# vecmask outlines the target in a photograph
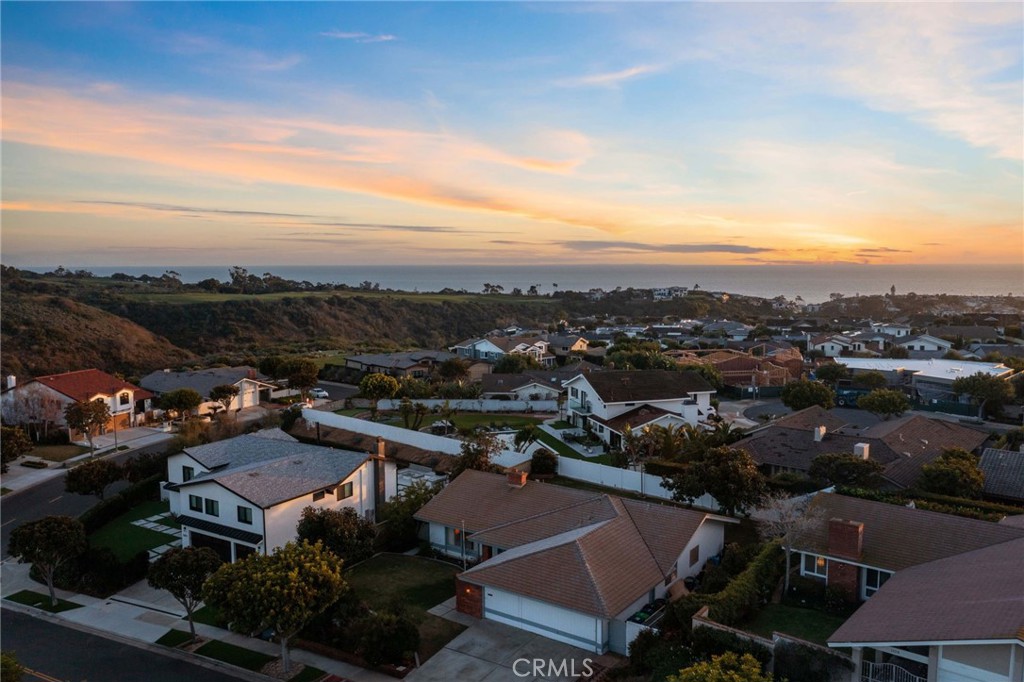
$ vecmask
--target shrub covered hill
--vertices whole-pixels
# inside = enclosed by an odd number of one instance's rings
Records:
[[[24,376],[92,366],[134,376],[161,368],[206,361],[241,362],[266,353],[323,349],[442,347],[508,324],[545,328],[559,320],[594,314],[657,318],[667,315],[690,317],[710,315],[743,319],[772,310],[764,300],[704,295],[657,303],[628,289],[596,303],[584,295],[561,291],[556,297],[455,292],[423,293],[384,291],[367,284],[361,287],[290,282],[268,276],[224,283],[215,280],[185,285],[171,272],[159,277],[115,275],[108,279],[62,269],[43,275],[2,267],[2,372]]]

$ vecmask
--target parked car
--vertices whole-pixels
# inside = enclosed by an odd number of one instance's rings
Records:
[[[328,392],[321,388],[314,388],[309,391],[309,395],[313,398],[320,399],[327,399],[330,397]]]

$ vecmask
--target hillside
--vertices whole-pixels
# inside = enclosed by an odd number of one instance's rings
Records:
[[[193,354],[175,345],[131,321],[65,297],[5,292],[0,320],[0,342],[2,349],[0,368],[4,376],[14,374],[22,380],[28,377],[91,367],[131,375],[161,367],[177,365],[194,358]]]

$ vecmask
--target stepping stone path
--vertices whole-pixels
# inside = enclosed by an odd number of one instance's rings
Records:
[[[169,512],[133,521],[132,524],[144,528],[165,534],[177,537],[178,539],[166,544],[149,550],[149,558],[151,562],[172,548],[181,546],[180,529],[165,525],[161,522],[171,516]]]

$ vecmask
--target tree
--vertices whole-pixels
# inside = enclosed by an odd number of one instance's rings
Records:
[[[280,641],[284,672],[291,672],[289,646],[293,637],[315,617],[330,608],[348,588],[342,576],[342,561],[317,543],[312,545],[304,541],[288,543],[270,555],[252,554],[238,562],[222,565],[208,580],[203,589],[204,601],[216,609],[240,631],[251,633],[273,629]]]
[[[676,433],[658,426],[652,427],[647,427],[635,430],[627,425],[624,429],[621,448],[628,467],[635,467],[642,463],[656,458],[673,459],[667,451],[666,444],[670,446],[675,445],[672,436]]]
[[[901,390],[880,388],[873,390],[867,394],[859,397],[857,401],[858,407],[887,420],[892,416],[899,416],[910,408],[909,400]]]
[[[711,661],[700,662],[681,670],[676,675],[670,675],[666,678],[666,682],[773,682],[773,676],[769,673],[763,673],[761,664],[751,654],[743,654],[741,658],[734,652],[728,652],[719,656],[713,656]]]
[[[520,374],[529,369],[540,369],[541,365],[535,358],[529,355],[521,353],[507,353],[497,360],[493,367],[493,372],[497,373],[512,374]]]
[[[23,678],[24,668],[18,661],[14,653],[10,651],[4,651],[0,653],[0,678],[5,682],[20,682]]]
[[[527,424],[521,428],[515,433],[513,441],[516,451],[521,453],[525,452],[531,443],[538,438],[540,430],[535,424]]]
[[[809,497],[791,497],[784,493],[771,493],[766,496],[758,508],[756,517],[760,534],[766,539],[781,538],[786,560],[786,565],[783,595],[788,595],[790,582],[792,544],[799,535],[815,526],[820,521],[821,513],[817,508],[809,509]]]
[[[389,375],[377,373],[374,373],[364,376],[359,385],[360,392],[362,396],[372,401],[372,413],[375,418],[377,410],[379,400],[393,397],[399,388],[399,384],[397,380]]]
[[[85,529],[81,522],[68,516],[49,516],[42,519],[21,525],[11,533],[8,552],[13,557],[18,558],[20,563],[30,563],[42,576],[49,590],[52,606],[57,606],[58,602],[54,587],[54,577],[58,568],[81,555],[87,549],[87,543]]]
[[[757,505],[765,495],[766,483],[749,454],[742,450],[728,447],[717,447],[709,450],[688,464],[683,471],[665,478],[663,485],[673,492],[673,499],[691,504],[706,493],[716,498],[721,511],[732,517],[737,512]]]
[[[795,411],[818,405],[825,409],[831,409],[835,403],[835,392],[821,381],[797,381],[786,385],[781,392],[781,398],[784,405]]]
[[[103,501],[106,488],[113,483],[125,479],[125,469],[109,459],[97,459],[88,461],[69,470],[65,476],[65,492],[87,495],[95,495]]]
[[[979,406],[978,418],[982,418],[986,415],[996,415],[1000,413],[1004,404],[1012,400],[1014,394],[1012,385],[1004,379],[980,372],[973,375],[959,378],[952,382],[952,391],[959,396],[965,394],[970,396]]]
[[[467,364],[462,358],[454,357],[444,361],[438,365],[436,372],[438,377],[443,381],[456,381],[464,379],[468,376],[468,369]]]
[[[713,364],[693,364],[680,367],[681,371],[686,372],[693,372],[700,375],[703,378],[717,390],[721,390],[724,385],[724,380],[720,371]]]
[[[819,366],[814,373],[816,379],[830,385],[835,386],[839,380],[848,378],[851,375],[847,365],[833,362]]]
[[[181,388],[164,393],[160,398],[159,405],[162,410],[176,412],[184,421],[202,404],[203,400],[202,396],[195,390],[190,388]]]
[[[232,402],[239,392],[238,386],[231,384],[224,384],[215,386],[211,389],[209,397],[220,404],[227,413]]]
[[[68,404],[64,411],[65,420],[69,428],[85,434],[89,443],[90,451],[94,451],[93,439],[96,432],[110,420],[111,414],[108,404],[100,398],[92,401],[78,401]]]
[[[853,379],[853,384],[858,387],[874,390],[888,387],[888,381],[883,373],[873,370],[858,374]]]
[[[558,463],[558,455],[552,451],[546,448],[538,448],[532,455],[530,472],[534,475],[552,475],[557,473]]]
[[[417,623],[403,610],[396,612],[386,610],[374,613],[369,613],[352,624],[351,630],[354,634],[356,651],[371,667],[386,663],[400,664],[410,659],[419,647],[420,635]]]
[[[0,431],[0,465],[0,473],[7,473],[8,469],[8,464],[23,455],[28,453],[33,449],[33,445],[27,434],[21,428],[15,427],[8,427],[4,426]]]
[[[884,467],[879,462],[870,459],[866,460],[853,454],[834,453],[819,455],[812,460],[808,475],[812,479],[829,483],[834,485],[873,489],[881,486]]]
[[[440,485],[418,481],[406,487],[396,496],[384,503],[380,509],[381,528],[378,537],[378,545],[384,548],[396,550],[405,550],[417,545],[418,538],[418,523],[413,516],[440,490]]]
[[[319,367],[314,361],[308,358],[289,358],[282,362],[277,369],[278,373],[282,378],[287,379],[290,388],[299,389],[304,398],[309,390],[317,385],[319,377]]]
[[[484,432],[475,435],[470,439],[463,442],[460,455],[456,460],[449,474],[449,480],[453,480],[464,471],[470,469],[488,472],[499,472],[501,468],[491,462],[491,458],[502,449],[500,441],[492,434]]]
[[[950,448],[944,450],[934,462],[923,466],[917,484],[920,489],[928,492],[956,497],[975,498],[980,497],[984,487],[984,473],[979,469],[977,457],[961,448]]]
[[[374,524],[357,514],[355,510],[349,507],[336,510],[328,508],[307,506],[303,510],[296,530],[298,539],[312,543],[321,542],[325,548],[350,565],[358,563],[373,555],[376,532]]]
[[[171,548],[150,565],[147,576],[147,582],[152,588],[167,590],[185,608],[193,642],[197,638],[193,620],[193,613],[201,602],[203,586],[207,580],[221,565],[222,561],[214,550],[204,547]]]

